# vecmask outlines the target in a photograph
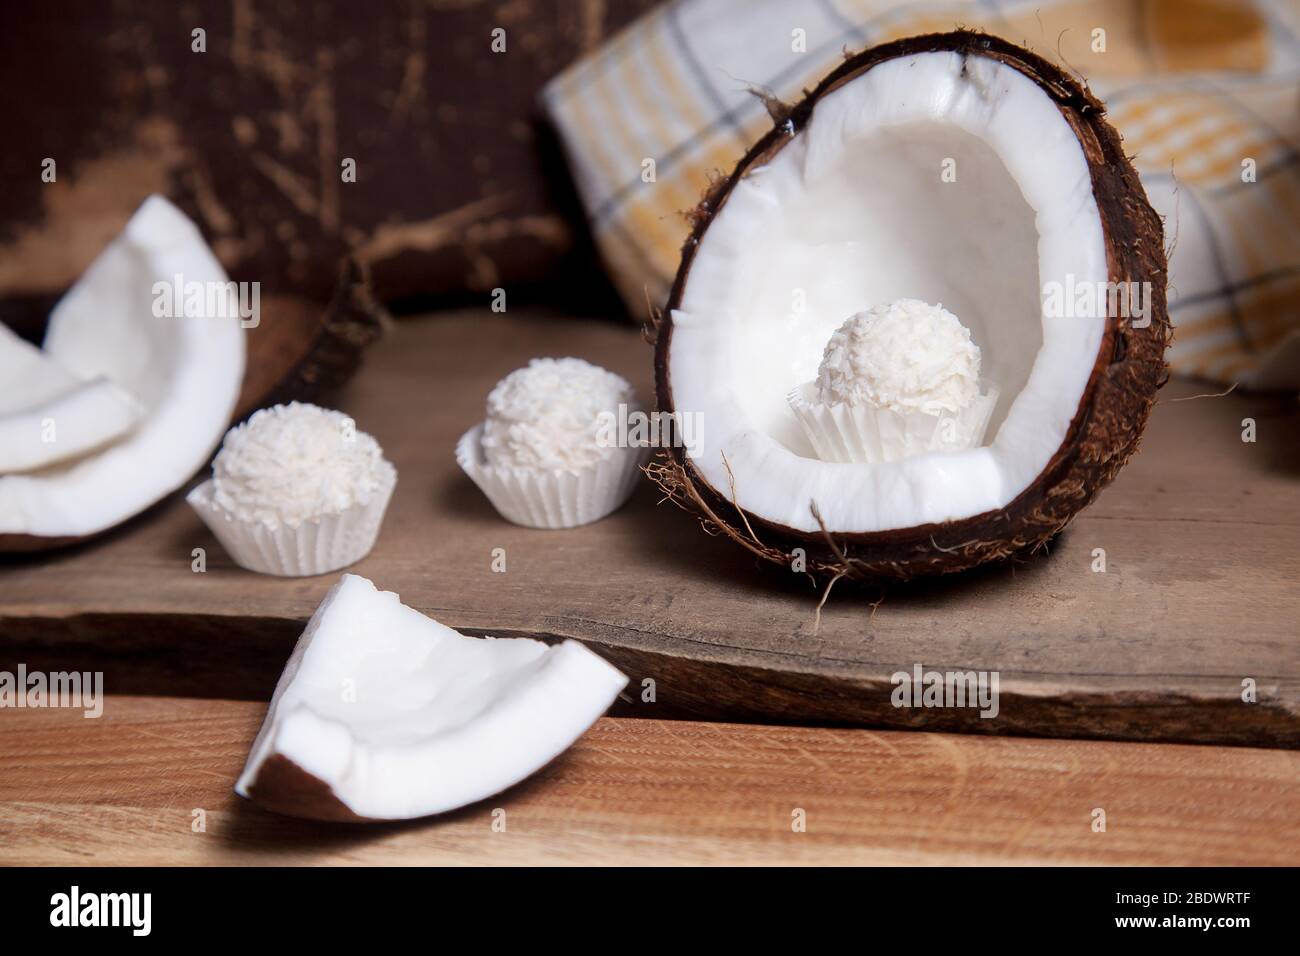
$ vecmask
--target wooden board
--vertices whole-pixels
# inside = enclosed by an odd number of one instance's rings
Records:
[[[494,798],[437,819],[398,825],[327,825],[278,817],[254,807],[231,792],[265,707],[258,703],[110,697],[98,721],[67,710],[7,712],[0,748],[0,864],[600,864],[735,863],[906,864],[1291,864],[1300,838],[1300,753],[1251,749],[1081,741],[1036,741],[907,732],[752,726],[603,718],[569,752],[530,780]],[[493,810],[504,810],[505,832],[493,831]],[[1097,809],[1105,813],[1105,832],[1092,829]],[[805,833],[791,827],[797,810],[804,811]],[[195,810],[204,810],[204,831],[194,832]]]
[[[550,316],[471,312],[403,322],[373,353],[338,403],[378,439],[399,470],[398,488],[375,551],[352,569],[445,623],[470,632],[581,639],[627,670],[633,688],[618,714],[837,723],[1001,733],[1300,746],[1300,480],[1300,418],[1294,398],[1225,397],[1173,402],[1206,389],[1178,383],[1165,390],[1139,456],[1044,556],[1026,563],[874,592],[835,591],[816,626],[817,593],[802,575],[758,568],[740,548],[708,536],[646,483],[626,508],[603,522],[563,532],[522,529],[503,522],[453,460],[454,441],[481,418],[485,394],[499,377],[534,356],[576,354],[622,372],[649,396],[651,354],[632,330]],[[286,581],[238,570],[178,496],[107,538],[73,551],[0,563],[0,667],[102,669],[112,692],[266,699],[300,627],[337,576]],[[1000,714],[986,721],[968,709],[901,709],[892,707],[890,674],[920,663],[928,668],[999,671]],[[207,573],[190,570],[195,547],[207,550]],[[1257,442],[1242,443],[1242,419],[1255,419]],[[506,549],[507,573],[491,571],[495,548]],[[1257,687],[1256,703],[1242,702],[1247,678]],[[1094,572],[1095,549],[1105,549],[1106,572]],[[654,701],[640,693],[653,680]]]

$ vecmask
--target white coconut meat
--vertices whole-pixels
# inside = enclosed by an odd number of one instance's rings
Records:
[[[106,380],[132,396],[142,409],[142,418],[130,433],[94,454],[25,473],[0,476],[0,534],[59,538],[92,535],[122,522],[180,487],[205,463],[229,424],[244,374],[245,345],[235,290],[194,224],[162,196],[153,196],[144,202],[118,237],[99,255],[51,313],[43,353],[77,379]],[[183,315],[156,314],[156,301],[179,279],[187,286],[196,283],[208,293],[185,299]]]
[[[66,370],[40,350],[0,324],[0,474],[31,470],[77,457],[117,440],[132,428],[143,412],[133,396],[103,377],[84,381]]]
[[[447,811],[496,794],[532,774],[570,746],[613,702],[628,678],[574,640],[551,646],[531,639],[469,638],[401,604],[395,593],[377,590],[368,579],[346,573],[325,597],[308,624],[284,670],[236,791],[258,800],[259,775],[269,758],[281,756],[328,787],[334,798],[358,817],[377,820],[413,818]],[[294,813],[293,796],[279,791],[273,809]]]
[[[713,488],[733,491],[741,509],[806,533],[819,529],[808,504],[815,501],[828,528],[841,532],[876,532],[964,518],[1005,506],[1030,484],[1065,440],[1094,366],[1105,329],[1104,318],[1059,318],[1045,314],[1042,291],[1050,282],[1105,283],[1108,277],[1103,229],[1083,149],[1056,104],[1029,78],[990,58],[935,52],[885,60],[819,100],[808,124],[765,165],[753,168],[733,189],[700,241],[673,324],[669,374],[675,411],[700,415],[699,441],[686,455]],[[905,297],[941,304],[968,327],[983,356],[983,375],[1000,393],[983,448],[924,454],[885,464],[843,464],[818,461],[785,399],[793,388],[816,377],[824,345],[847,316]]]

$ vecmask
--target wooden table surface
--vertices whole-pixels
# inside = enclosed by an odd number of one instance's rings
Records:
[[[374,552],[352,568],[418,609],[464,632],[583,640],[641,682],[655,680],[656,701],[634,708],[639,716],[850,724],[1000,733],[1300,746],[1300,408],[1293,399],[1227,397],[1186,401],[1198,387],[1175,382],[1161,394],[1140,453],[1046,553],[1025,562],[873,592],[837,587],[817,624],[817,592],[805,575],[759,567],[743,549],[704,534],[692,517],[665,503],[648,480],[624,509],[601,522],[560,532],[520,528],[503,521],[454,461],[454,442],[482,417],[485,395],[501,376],[538,355],[579,355],[623,373],[649,398],[651,354],[634,330],[609,323],[480,310],[405,321],[377,346],[338,403],[379,440],[399,472],[397,489]],[[102,669],[113,692],[266,700],[296,635],[337,575],[286,581],[237,569],[191,509],[175,498],[105,539],[51,556],[0,560],[0,649],[34,667]],[[892,706],[890,676],[919,663],[930,669],[998,671],[1002,706],[992,721],[965,709],[903,710]],[[1240,440],[1245,417],[1257,420],[1255,443]],[[207,553],[206,574],[191,570],[195,547]],[[505,551],[507,573],[493,572],[493,552]],[[1257,688],[1254,703],[1241,699],[1246,679]],[[1106,572],[1096,572],[1097,548],[1105,551]]]
[[[329,825],[272,816],[239,798],[230,790],[261,719],[264,706],[254,702],[113,697],[99,720],[68,711],[14,711],[5,715],[0,754],[0,862],[15,864],[669,864],[972,864],[1294,864],[1300,839],[1300,754],[1288,751],[1185,745],[1016,739],[901,731],[839,730],[621,718],[602,718],[572,749],[532,779],[492,799],[439,818],[396,825]],[[1097,810],[1105,812],[1105,832],[1094,831]],[[806,829],[794,831],[799,810]]]
[[[1300,553],[1300,415],[1293,400],[1239,397],[1174,402],[1207,389],[1177,383],[1164,392],[1139,456],[1043,557],[1028,563],[873,593],[836,592],[815,628],[816,593],[804,581],[757,568],[741,550],[706,535],[646,485],[620,513],[586,528],[544,533],[503,523],[451,459],[455,438],[479,419],[489,385],[535,354],[578,354],[623,373],[649,395],[649,354],[632,331],[603,323],[470,312],[400,323],[337,402],[378,439],[399,469],[399,486],[375,551],[353,569],[447,624],[475,633],[581,639],[658,692],[652,704],[633,692],[549,769],[500,797],[436,820],[378,828],[326,826],[271,817],[230,791],[292,642],[336,575],[286,581],[240,571],[178,497],[96,543],[46,556],[0,560],[0,668],[103,670],[110,698],[99,721],[68,711],[0,710],[0,863],[384,863],[591,862],[606,863],[1293,863],[1300,838],[1300,752],[1300,728]],[[983,722],[970,711],[893,709],[888,674],[913,665],[1001,672],[1000,718]],[[819,723],[975,731],[971,734],[779,725]],[[1257,443],[1241,442],[1242,418],[1257,419]],[[492,573],[491,552],[506,549],[508,573]],[[1121,738],[1201,741],[1196,745],[1116,742]],[[207,552],[206,573],[190,570],[194,547]],[[1241,701],[1244,678],[1257,684],[1258,702]],[[1106,548],[1107,572],[1091,570],[1096,547]],[[507,832],[493,832],[494,809],[506,811]],[[806,833],[791,829],[796,811],[806,812]],[[204,810],[205,831],[192,831],[193,811]],[[1093,832],[1096,810],[1105,811],[1106,832]]]

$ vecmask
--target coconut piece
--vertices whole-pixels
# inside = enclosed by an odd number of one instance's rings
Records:
[[[491,796],[526,778],[569,747],[613,702],[628,678],[574,640],[551,646],[531,639],[469,638],[401,604],[396,593],[380,591],[364,577],[345,573],[320,604],[288,660],[235,791],[277,813],[323,820],[395,820],[441,813]]]
[[[830,577],[897,578],[962,569],[1036,548],[1063,528],[1132,455],[1164,374],[1168,337],[1162,228],[1099,101],[1062,70],[1012,43],[961,30],[889,43],[847,59],[761,139],[699,206],[656,341],[657,396],[661,412],[698,415],[708,426],[693,448],[674,448],[650,470],[672,498],[702,513],[708,524],[764,558],[789,566],[793,549],[802,547],[810,572]],[[997,397],[985,446],[869,464],[818,461],[785,398],[798,385],[814,378],[822,345],[842,318],[872,304],[907,297],[944,303],[968,324]],[[1137,315],[1108,307],[1079,314],[1080,291],[1105,298],[1112,282],[1136,294]]]
[[[218,314],[207,314],[207,305],[178,316],[155,316],[156,283],[172,283],[177,275],[212,289],[229,281],[194,224],[161,196],[153,196],[141,206],[120,235],[101,253],[51,313],[43,352],[71,374],[85,380],[105,379],[130,392],[141,404],[143,417],[131,432],[98,453],[19,474],[0,476],[0,550],[33,550],[84,538],[117,525],[179,488],[204,464],[227,428],[239,392],[245,360],[244,334],[232,289]]]
[[[79,456],[110,443],[129,431],[143,414],[139,403],[128,393],[103,377],[87,381],[72,375],[37,348],[0,325],[0,453],[0,474],[30,470]]]

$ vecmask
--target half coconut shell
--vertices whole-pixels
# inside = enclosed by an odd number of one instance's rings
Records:
[[[1112,282],[1151,283],[1150,322],[1143,327],[1109,314],[1095,363],[1063,442],[1033,480],[1005,506],[963,518],[874,532],[844,532],[821,521],[816,502],[808,502],[819,530],[799,530],[736,506],[734,489],[706,479],[685,449],[676,446],[662,453],[646,470],[674,502],[698,513],[709,533],[722,533],[761,558],[790,567],[794,548],[804,549],[807,571],[821,578],[897,579],[962,570],[1035,550],[1057,534],[1112,479],[1136,449],[1158,389],[1166,378],[1165,350],[1171,334],[1166,305],[1166,261],[1161,220],[1153,210],[1100,100],[1063,70],[1019,46],[993,36],[961,31],[907,38],[851,56],[793,108],[768,102],[776,125],[750,149],[730,175],[716,182],[690,217],[693,227],[664,313],[653,315],[658,408],[667,414],[679,409],[670,372],[676,310],[680,309],[703,238],[740,183],[771,161],[806,129],[820,100],[886,61],[934,52],[958,54],[963,62],[983,57],[1011,68],[1033,82],[1053,102],[1077,138],[1087,162],[1104,235],[1107,268]]]

